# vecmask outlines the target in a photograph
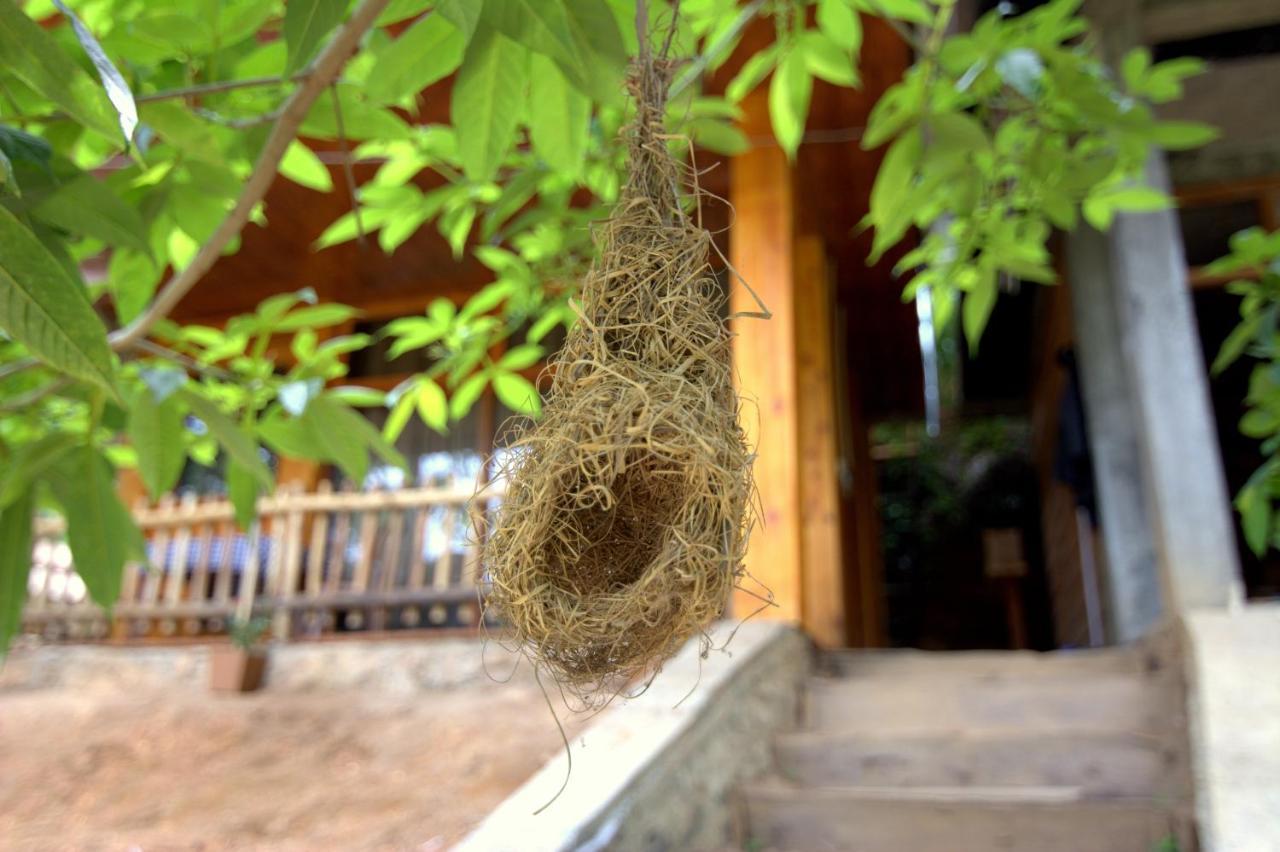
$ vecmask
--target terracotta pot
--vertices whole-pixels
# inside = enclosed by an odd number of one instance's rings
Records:
[[[212,647],[210,660],[211,686],[215,691],[246,692],[256,691],[261,685],[266,662],[266,652],[259,650],[246,650],[236,646],[227,645]]]

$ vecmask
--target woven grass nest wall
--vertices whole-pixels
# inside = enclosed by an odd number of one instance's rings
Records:
[[[694,219],[698,192],[688,169],[671,156],[662,124],[669,73],[666,63],[648,61],[635,64],[629,82],[638,109],[628,130],[629,176],[611,217],[597,231],[600,255],[581,285],[578,320],[549,367],[553,375],[540,420],[515,425],[506,497],[483,546],[489,590],[488,603],[509,632],[508,639],[568,692],[590,703],[612,697],[624,685],[649,678],[680,646],[720,616],[739,577],[752,515],[751,457],[738,423],[739,401],[732,382],[731,339],[724,317],[726,295],[709,268],[711,237]]]

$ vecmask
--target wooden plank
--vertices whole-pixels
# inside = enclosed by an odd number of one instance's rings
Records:
[[[222,543],[216,577],[214,598],[216,602],[224,606],[230,606],[233,569],[233,546],[238,529],[231,522],[223,522],[216,525],[216,536]]]
[[[328,558],[328,575],[323,586],[327,592],[335,591],[342,587],[343,575],[345,571],[346,554],[349,544],[350,528],[352,517],[351,513],[347,511],[339,511],[335,513],[334,528],[334,543]]]
[[[833,648],[847,645],[843,582],[844,564],[840,521],[841,511],[838,475],[839,465],[833,360],[833,304],[830,272],[821,238],[803,235],[795,243],[795,312],[797,429],[799,445],[804,448],[799,460],[800,528],[802,560],[802,625],[819,646]]]
[[[158,600],[162,580],[166,570],[167,556],[172,530],[167,526],[156,530],[152,540],[151,557],[148,561],[146,574],[143,581],[142,602],[153,607]],[[160,508],[175,518],[175,525],[179,522],[174,507],[174,500],[170,494],[161,499]]]
[[[141,580],[141,565],[135,561],[130,561],[125,564],[120,597],[121,602],[132,602],[136,600]],[[135,515],[141,505],[135,505]]]
[[[260,565],[259,545],[262,532],[262,522],[256,518],[252,523],[248,537],[248,552],[241,578],[235,608],[236,618],[243,622],[252,618],[253,607],[256,596]],[[230,576],[232,560],[229,555],[226,573]]]
[[[480,506],[482,502],[478,499],[468,505],[467,510],[468,526],[464,551],[460,585],[464,588],[472,588],[478,583],[482,552],[481,536],[483,528],[483,516]]]
[[[329,513],[325,511],[313,513],[311,520],[311,532],[307,558],[306,594],[311,597],[318,596],[322,590],[325,549],[329,527]],[[329,494],[333,487],[329,480],[322,480],[318,486],[318,493]]]
[[[204,601],[209,597],[208,574],[211,560],[214,537],[214,527],[209,524],[202,524],[197,542],[198,552],[197,560],[188,591],[188,598],[197,601]]]
[[[730,189],[736,212],[731,243],[731,263],[774,315],[772,319],[734,318],[733,354],[740,392],[744,399],[742,426],[755,453],[754,473],[762,514],[751,537],[744,566],[751,577],[743,580],[744,588],[735,592],[731,608],[733,617],[742,618],[761,608],[757,595],[771,595],[776,606],[763,610],[758,617],[798,621],[802,614],[801,546],[798,431],[796,413],[796,374],[794,246],[795,233],[793,172],[783,151],[771,145],[754,148],[733,158],[730,173]],[[743,100],[745,132],[768,131],[767,92],[763,86]],[[735,315],[759,311],[754,298],[739,281],[730,280],[730,312]]]
[[[407,585],[407,589],[418,589],[424,587],[426,580],[427,566],[423,551],[427,521],[431,512],[430,508],[424,507],[416,510],[410,560],[409,578]]]
[[[381,591],[389,591],[395,587],[403,545],[403,536],[407,509],[391,511],[388,521],[386,535],[386,546],[378,567],[379,571],[377,586]]]
[[[379,517],[377,511],[366,510],[362,514],[359,533],[359,554],[352,581],[352,592],[363,592],[367,590],[371,573],[376,541]]]
[[[441,521],[444,544],[442,552],[438,558],[434,567],[432,581],[433,588],[438,589],[448,588],[451,584],[452,566],[453,557],[452,544],[459,513],[452,507],[445,507],[442,513]]]
[[[305,515],[303,511],[295,508],[289,511],[284,517],[284,532],[280,546],[283,551],[281,557],[280,578],[276,596],[279,602],[286,603],[295,596],[301,574],[302,552],[302,544]],[[277,608],[273,627],[276,638],[287,639],[290,634],[291,619],[289,611],[281,605]]]
[[[167,572],[165,591],[165,602],[171,606],[184,599],[189,549],[193,532],[192,524],[178,526],[174,538],[174,560]],[[186,516],[193,514],[198,504],[197,494],[189,493],[182,497],[179,513]]]

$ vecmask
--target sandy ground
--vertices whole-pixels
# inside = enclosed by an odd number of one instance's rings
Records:
[[[289,850],[442,849],[459,839],[562,745],[541,696],[530,682],[482,683],[402,697],[346,691],[218,697],[189,688],[127,692],[56,689],[0,693],[0,850]]]

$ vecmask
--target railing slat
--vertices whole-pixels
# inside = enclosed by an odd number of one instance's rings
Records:
[[[407,588],[415,590],[423,587],[426,582],[427,562],[423,551],[427,523],[431,511],[429,507],[420,507],[416,512],[410,556],[410,567]]]
[[[256,597],[260,558],[259,550],[262,526],[262,522],[260,518],[252,523],[248,539],[248,552],[239,585],[235,611],[237,619],[244,623],[252,617],[253,605]]]
[[[213,547],[214,535],[214,525],[205,523],[200,526],[200,532],[197,541],[198,554],[188,593],[189,598],[202,603],[209,597],[208,576]]]
[[[437,589],[447,588],[451,583],[453,552],[452,546],[459,514],[455,507],[447,506],[443,509],[441,522],[443,533],[443,549],[437,560],[433,574],[433,587]]]
[[[152,608],[158,602],[161,583],[167,569],[168,551],[172,530],[169,525],[157,529],[152,539],[151,553],[147,561],[147,568],[143,584],[142,603]],[[174,499],[170,494],[161,499],[160,507],[176,517]]]
[[[378,522],[378,512],[367,510],[362,513],[359,535],[359,557],[356,565],[351,587],[353,591],[362,592],[367,591],[371,572]]]
[[[186,524],[177,528],[174,538],[174,556],[173,563],[166,571],[165,602],[170,605],[178,604],[184,597],[190,544],[193,531],[192,525]],[[189,493],[182,498],[179,514],[189,518],[197,508],[197,496],[193,493]]]
[[[315,597],[321,595],[323,580],[324,560],[329,524],[330,512],[321,510],[313,513],[310,519],[311,533],[307,557],[306,591],[308,596]],[[329,480],[322,480],[318,487],[319,494],[327,494],[331,492],[332,486]]]

